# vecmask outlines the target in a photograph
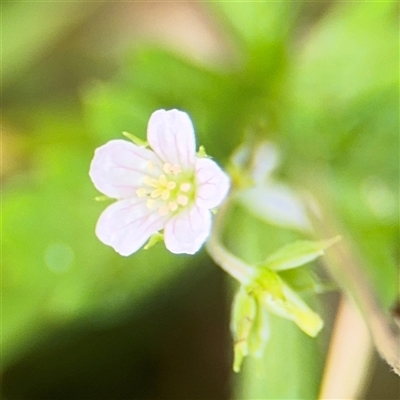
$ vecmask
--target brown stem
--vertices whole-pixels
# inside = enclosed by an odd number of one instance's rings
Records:
[[[393,369],[400,376],[400,328],[388,314],[381,305],[371,284],[363,270],[361,260],[352,252],[351,247],[346,240],[346,235],[342,234],[343,240],[329,250],[326,254],[324,261],[329,272],[342,289],[344,293],[354,300],[360,310],[365,321],[368,327],[376,348],[380,355]],[[323,217],[323,221],[314,217],[314,226],[319,237],[329,237],[341,230],[334,228],[335,224],[332,217],[330,219],[327,217],[328,213],[324,213]],[[329,215],[333,215],[331,211]]]

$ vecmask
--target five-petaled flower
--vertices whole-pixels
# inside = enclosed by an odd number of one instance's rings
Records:
[[[220,205],[228,193],[230,182],[228,177],[211,158],[197,156],[194,131],[191,120],[186,113],[176,110],[158,110],[151,115],[148,125],[147,140],[152,150],[124,140],[113,140],[96,149],[90,168],[90,176],[96,188],[105,195],[118,201],[107,207],[98,220],[96,231],[98,238],[123,256],[127,256],[137,251],[154,234],[163,230],[165,245],[171,253],[183,253],[192,254],[197,252],[210,234],[212,218],[210,210]]]

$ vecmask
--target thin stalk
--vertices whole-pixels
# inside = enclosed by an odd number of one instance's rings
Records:
[[[224,223],[224,220],[228,210],[231,200],[228,199],[221,207],[217,213],[215,218],[213,231],[206,245],[206,248],[213,261],[218,265],[226,272],[242,284],[246,285],[251,282],[254,276],[254,268],[253,268],[231,253],[221,244],[221,235]]]

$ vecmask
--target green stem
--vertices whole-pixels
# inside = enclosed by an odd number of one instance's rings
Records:
[[[253,268],[231,253],[221,244],[221,240],[220,238],[223,226],[223,221],[229,207],[230,200],[228,199],[219,210],[214,221],[214,227],[211,236],[206,244],[206,248],[213,261],[218,265],[226,272],[242,284],[246,285],[254,279],[255,272]]]

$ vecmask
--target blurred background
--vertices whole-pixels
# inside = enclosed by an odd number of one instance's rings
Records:
[[[274,142],[281,149],[282,161],[275,178],[292,188],[305,188],[323,203],[322,215],[327,215],[357,257],[387,313],[395,307],[398,294],[399,226],[399,63],[398,29],[399,7],[397,2],[108,2],[2,2],[2,393],[5,400],[57,399],[317,399],[339,296],[338,291],[305,297],[322,314],[327,326],[318,339],[310,339],[288,321],[271,318],[271,338],[263,360],[257,364],[246,360],[242,374],[232,373],[232,342],[228,328],[234,282],[203,252],[191,257],[170,255],[161,244],[124,259],[99,242],[94,233],[95,222],[106,204],[93,201],[97,194],[87,174],[94,149],[127,131],[145,139],[148,116],[158,108],[178,108],[191,114],[198,141],[225,168],[233,151],[244,142],[262,139]],[[250,261],[259,261],[290,240],[307,237],[303,231],[258,217],[238,203],[227,224],[224,240],[237,254]],[[366,363],[353,367],[363,370],[359,397],[367,399],[398,399],[400,381],[367,345]],[[308,268],[323,274],[321,265],[316,263]]]

